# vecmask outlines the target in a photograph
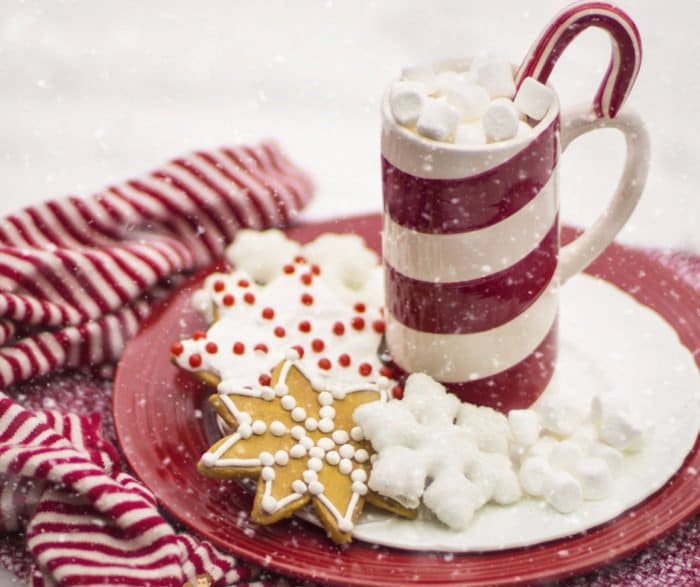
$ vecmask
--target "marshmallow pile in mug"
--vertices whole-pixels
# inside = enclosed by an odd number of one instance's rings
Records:
[[[530,136],[534,125],[545,116],[553,100],[553,90],[532,78],[526,78],[516,94],[513,71],[509,62],[499,59],[484,59],[475,61],[472,67],[458,70],[441,68],[437,66],[417,66],[403,69],[401,80],[394,82],[390,91],[390,103],[392,114],[398,123],[422,136],[436,141],[466,145],[479,145]]]

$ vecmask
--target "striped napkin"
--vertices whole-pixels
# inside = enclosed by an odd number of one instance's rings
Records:
[[[114,185],[86,199],[70,197],[30,207],[0,220],[0,388],[66,368],[100,366],[113,363],[154,304],[179,283],[180,277],[217,259],[240,227],[263,228],[288,225],[310,199],[313,187],[307,175],[285,157],[275,144],[267,142],[250,147],[244,146],[195,153],[175,160],[141,178]],[[148,585],[179,586],[193,584],[229,585],[248,576],[248,569],[206,543],[184,534],[177,534],[159,513],[152,493],[120,469],[117,450],[101,437],[98,417],[45,411],[29,412],[0,390],[0,532],[26,530],[27,546],[34,559],[33,585]]]

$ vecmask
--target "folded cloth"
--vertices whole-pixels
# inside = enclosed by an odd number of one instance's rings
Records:
[[[282,154],[275,144],[267,142],[251,147],[242,146],[197,153],[175,160],[140,179],[127,181],[84,199],[70,197],[27,208],[0,220],[0,389],[65,367],[98,367],[115,360],[157,300],[165,297],[183,273],[202,267],[218,257],[240,227],[263,228],[288,225],[311,197],[313,187],[308,177]],[[26,528],[27,544],[37,566],[32,578],[34,585],[120,584],[178,586],[204,576],[215,586],[240,581],[247,569],[209,544],[175,532],[159,513],[152,493],[119,469],[116,450],[100,437],[96,419],[52,412],[29,412],[0,390],[0,532]]]

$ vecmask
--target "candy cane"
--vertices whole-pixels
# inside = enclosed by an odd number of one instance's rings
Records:
[[[579,2],[568,7],[558,14],[544,30],[528,52],[516,74],[516,84],[518,88],[526,77],[533,77],[542,83],[546,82],[559,57],[573,39],[590,26],[596,26],[609,33],[612,43],[612,58],[602,83],[594,99],[594,111],[600,117],[615,117],[630,92],[640,67],[642,53],[640,36],[637,27],[627,14],[615,6],[602,2]]]

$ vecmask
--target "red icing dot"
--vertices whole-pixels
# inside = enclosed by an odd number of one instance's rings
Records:
[[[304,354],[304,350],[302,346],[298,345],[296,345],[292,347],[298,354],[299,358],[303,358]]]
[[[267,307],[262,310],[261,314],[264,319],[270,320],[274,318],[275,312],[274,314],[274,309],[269,307]]]
[[[283,272],[286,274],[292,274],[295,272],[295,268],[294,266],[290,264],[287,264],[283,266]]]
[[[183,352],[184,351],[184,347],[182,343],[178,342],[175,343],[171,345],[171,354],[176,356],[180,356]]]
[[[311,265],[311,271],[314,275],[318,275],[317,276],[321,274],[321,270],[319,266],[315,264]]]
[[[214,354],[218,352],[218,347],[216,343],[209,341],[205,346],[205,350],[210,354]]]
[[[234,354],[239,355],[240,355],[244,354],[245,350],[245,345],[241,342],[235,342],[233,345],[232,349]]]
[[[373,329],[376,333],[381,334],[385,332],[385,322],[382,320],[374,320],[372,324]]]
[[[388,378],[392,378],[394,375],[393,369],[389,368],[391,367],[383,366],[385,367],[381,367],[379,371],[380,375],[381,375]]]
[[[231,294],[226,294],[222,299],[222,301],[223,305],[227,306],[231,306],[235,304],[235,299],[233,295]]]
[[[318,367],[321,369],[325,370],[329,370],[331,367],[331,363],[329,359],[325,358],[321,358],[318,362]]]
[[[321,352],[323,351],[325,347],[325,343],[320,339],[314,339],[311,343],[312,349],[316,352]]]
[[[366,308],[365,304],[361,302],[359,302],[354,305],[354,310],[359,313],[361,313],[365,312]]]
[[[188,361],[190,366],[193,368],[197,368],[201,366],[202,362],[202,356],[196,353],[190,356]]]
[[[206,333],[207,332],[200,330],[193,332],[192,339],[194,340],[198,340],[206,338]]]
[[[339,335],[337,336],[343,335],[345,331],[345,327],[342,322],[335,322],[333,326],[333,330],[334,334]]]
[[[280,338],[284,337],[286,334],[286,332],[284,328],[280,326],[276,326],[273,332],[274,332],[275,336],[276,336]]]
[[[391,393],[394,398],[399,400],[403,398],[403,389],[399,384],[392,389]]]
[[[244,288],[245,288],[249,287],[250,283],[248,280],[244,279],[240,279],[237,283],[239,287]]]
[[[304,256],[299,255],[294,257],[294,262],[298,264],[304,264],[307,262]]]
[[[310,285],[312,282],[313,278],[312,274],[308,273],[304,273],[306,274],[302,274],[300,278],[301,282],[305,285]]]
[[[349,355],[345,353],[342,353],[338,358],[338,363],[343,367],[348,367],[351,363],[351,359]]]
[[[244,294],[243,298],[246,303],[251,304],[251,305],[255,303],[255,295],[250,292],[246,292],[248,293]]]
[[[225,284],[222,280],[218,280],[214,282],[213,287],[214,291],[217,292],[222,292],[225,288]]]
[[[270,375],[266,374],[261,374],[258,379],[260,385],[265,386],[269,386],[271,382],[271,378]]]
[[[365,322],[363,318],[359,316],[355,316],[351,321],[351,323],[352,327],[356,330],[360,330],[364,329],[365,325]]]
[[[303,293],[300,299],[301,303],[308,306],[313,304],[314,299],[312,295],[307,293]]]
[[[254,346],[254,351],[260,351],[264,353],[268,353],[268,348],[266,344],[262,343],[259,343]]]
[[[362,363],[358,368],[358,372],[363,376],[367,376],[371,374],[372,370],[372,366],[368,363]]]
[[[311,331],[311,325],[309,321],[305,320],[301,322],[300,322],[298,326],[298,329],[302,332],[307,333]]]

